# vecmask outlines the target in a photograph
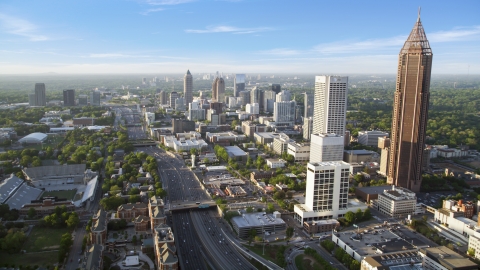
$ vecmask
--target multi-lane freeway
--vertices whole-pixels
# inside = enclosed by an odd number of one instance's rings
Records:
[[[207,269],[206,265],[214,269],[256,269],[238,251],[226,238],[217,221],[208,210],[202,211],[196,210],[191,212],[181,211],[174,211],[172,214],[172,224],[176,239],[176,244],[179,251],[178,253],[183,269]],[[212,202],[211,198],[204,190],[192,171],[185,167],[184,162],[161,149],[153,147],[139,148],[139,149],[156,158],[163,187],[167,192],[168,196],[165,200],[165,204],[170,204],[170,210],[176,210],[174,206],[200,202]]]

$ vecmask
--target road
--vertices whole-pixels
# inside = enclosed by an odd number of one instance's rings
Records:
[[[205,263],[210,263],[209,267],[215,269],[232,269],[232,263],[238,264],[233,269],[255,269],[234,247],[229,247],[225,240],[225,236],[219,229],[220,227],[217,220],[207,211],[194,210],[196,211],[184,212],[175,211],[172,215],[172,223],[175,236],[178,241],[175,241],[179,251],[180,264],[183,269],[193,269],[192,264],[199,269],[206,269]],[[138,149],[156,158],[162,185],[168,194],[164,201],[173,208],[179,204],[188,204],[207,201],[212,202],[211,198],[206,192],[201,184],[190,170],[185,166],[183,161],[175,157],[161,149],[154,147],[143,147]],[[203,263],[198,262],[199,258],[203,258]],[[212,225],[208,227],[207,223]]]
[[[74,239],[73,244],[70,250],[70,253],[67,259],[67,263],[65,267],[66,270],[74,270],[80,267],[79,264],[80,266],[79,260],[83,259],[82,256],[82,249],[81,251],[84,234],[86,236],[85,223],[81,221],[75,230],[75,235]]]

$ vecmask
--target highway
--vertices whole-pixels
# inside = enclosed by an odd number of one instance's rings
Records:
[[[228,243],[226,236],[220,229],[220,225],[213,215],[212,211],[207,210],[203,211],[195,209],[194,211],[178,211],[172,212],[172,228],[175,234],[177,249],[182,269],[194,269],[192,264],[199,269],[207,269],[204,263],[209,262],[209,268],[218,269],[256,269],[238,251],[235,247]],[[211,198],[203,189],[203,187],[192,172],[185,166],[183,161],[175,157],[161,149],[154,147],[143,147],[138,149],[156,158],[163,187],[167,192],[168,196],[164,199],[166,204],[170,204],[171,209],[182,205],[200,202],[212,202]]]

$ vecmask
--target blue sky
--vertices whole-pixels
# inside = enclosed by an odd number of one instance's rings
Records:
[[[433,74],[480,74],[480,1],[383,1],[257,0],[83,0],[79,1],[69,0],[1,0],[0,5],[0,74],[22,74],[52,72],[63,73],[183,73],[188,69],[195,73],[202,72],[253,73],[308,73],[312,74],[353,73],[395,73],[398,53],[416,20],[418,7],[422,8],[421,19],[434,54]]]

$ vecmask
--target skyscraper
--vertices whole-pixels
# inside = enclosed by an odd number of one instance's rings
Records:
[[[314,112],[314,95],[310,93],[304,93],[304,118],[312,117]]]
[[[264,111],[264,92],[257,87],[255,87],[251,90],[250,95],[250,104],[257,103],[259,104],[259,109],[260,111]]]
[[[189,70],[187,70],[187,72],[184,77],[184,93],[185,101],[186,105],[187,105],[193,101],[193,78]]]
[[[279,84],[273,84],[272,83],[271,88],[270,90],[274,91],[276,94],[280,93],[281,89],[281,85]]]
[[[219,78],[217,77],[216,77],[213,82],[212,85],[212,101],[218,101],[217,94],[217,86]]]
[[[218,102],[224,103],[225,101],[225,83],[224,79],[220,77],[218,80],[216,87],[216,98]]]
[[[342,136],[345,134],[345,127],[347,103],[347,97],[348,77],[336,76],[315,76],[315,94],[313,124],[313,133],[333,133]]]
[[[91,91],[90,105],[93,106],[100,106],[100,102],[101,94],[99,91],[93,91],[92,93]]]
[[[172,109],[175,109],[175,102],[176,100],[179,96],[177,92],[175,91],[174,91],[170,93],[170,100],[169,98],[170,103],[169,104]]]
[[[159,101],[161,105],[165,105],[168,104],[167,94],[166,91],[162,90],[161,90],[159,94]]]
[[[409,189],[414,192],[419,192],[422,179],[422,169],[423,153],[427,123],[429,100],[429,93],[431,73],[432,59],[433,54],[423,28],[419,14],[418,18],[411,32],[399,54],[396,88],[394,99],[391,134],[391,144],[390,149],[387,182],[391,184]]]
[[[235,74],[234,81],[234,96],[237,97],[239,96],[239,92],[244,91],[245,89],[245,74]]]
[[[35,86],[35,106],[46,106],[46,91],[45,84],[43,83],[36,83]]]
[[[276,125],[287,124],[291,126],[293,126],[295,122],[295,118],[296,102],[292,100],[290,101],[283,101],[275,102],[274,104],[274,108],[273,119],[276,123]]]
[[[273,113],[273,105],[276,100],[276,94],[274,91],[270,90],[266,90],[265,92],[264,90],[264,104],[263,109],[264,107],[264,112],[268,112]]]
[[[64,106],[75,106],[75,90],[73,89],[65,89],[67,90],[63,90],[63,98]]]

